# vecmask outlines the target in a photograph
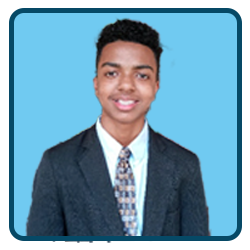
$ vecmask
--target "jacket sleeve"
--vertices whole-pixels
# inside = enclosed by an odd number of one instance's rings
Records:
[[[206,205],[204,190],[200,168],[199,159],[195,156],[195,160],[191,163],[191,167],[189,173],[182,186],[181,199],[181,236],[209,236],[208,221],[208,209]]]
[[[62,209],[59,198],[53,167],[49,158],[49,151],[46,151],[44,154],[40,164],[36,173],[33,185],[32,202],[28,219],[27,224],[27,236],[61,236],[65,235],[64,221]]]

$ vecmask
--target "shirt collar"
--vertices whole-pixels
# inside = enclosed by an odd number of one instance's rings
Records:
[[[134,156],[135,161],[139,161],[143,160],[144,157],[147,150],[148,138],[148,124],[146,119],[144,125],[144,126],[142,130],[138,136],[128,145],[128,147],[131,151],[132,153],[133,158]]]
[[[123,146],[112,137],[102,126],[100,120],[101,117],[98,117],[96,125],[96,129],[102,145],[105,147],[105,151],[109,153],[110,157],[116,157],[113,159],[117,159],[120,152]],[[144,157],[147,149],[148,141],[148,123],[146,119],[145,120],[144,126],[143,128],[139,134],[128,146],[130,150],[135,161],[139,161],[143,160]]]

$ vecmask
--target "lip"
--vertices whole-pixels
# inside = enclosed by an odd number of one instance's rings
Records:
[[[114,99],[112,100],[117,108],[122,111],[129,111],[133,109],[138,103],[138,101],[136,100],[131,99],[127,98],[117,98],[119,99]],[[133,101],[132,102],[131,104],[125,104],[125,102],[131,103],[129,102]]]

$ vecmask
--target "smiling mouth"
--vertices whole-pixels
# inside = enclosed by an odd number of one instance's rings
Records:
[[[136,102],[137,101],[131,100],[123,100],[119,99],[115,102],[118,102],[122,105],[126,105],[124,106],[130,105]]]
[[[117,100],[113,100],[117,108],[123,111],[127,111],[131,110],[137,105],[138,101],[136,100],[129,100],[115,99]]]

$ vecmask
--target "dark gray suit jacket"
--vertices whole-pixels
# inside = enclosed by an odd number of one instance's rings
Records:
[[[94,126],[73,138],[50,149],[45,152],[35,176],[32,197],[33,198],[27,225],[27,236],[123,236],[123,225],[119,216],[115,198],[103,152]],[[155,132],[150,128],[148,171],[144,212],[143,236],[208,236],[208,218],[203,186],[198,158],[194,154]]]

